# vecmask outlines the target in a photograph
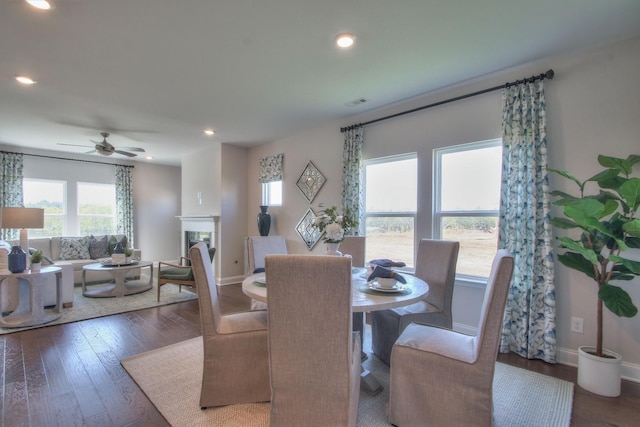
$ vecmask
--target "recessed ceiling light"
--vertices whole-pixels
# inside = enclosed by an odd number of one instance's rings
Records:
[[[15,77],[18,82],[25,85],[32,85],[36,83],[36,81],[31,78],[27,76],[21,75]]]
[[[52,8],[52,4],[49,1],[45,0],[26,0],[30,5],[36,8],[44,10],[49,10]]]
[[[338,46],[342,48],[346,48],[351,46],[354,44],[355,40],[355,36],[351,34],[345,33],[344,34],[340,34],[336,36],[335,41]]]
[[[214,135],[215,131],[212,129],[205,129],[204,132],[207,136],[211,136]]]
[[[153,157],[151,156],[146,156],[145,159],[148,160],[153,160]]]

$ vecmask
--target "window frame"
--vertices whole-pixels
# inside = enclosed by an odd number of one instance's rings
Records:
[[[62,214],[55,214],[47,213],[45,208],[44,219],[46,225],[47,218],[60,218],[62,227],[62,235],[67,235],[68,226],[67,226],[69,210],[68,209],[68,200],[67,181],[63,180],[55,179],[33,178],[23,177],[23,194],[24,192],[24,186],[25,182],[33,183],[37,183],[58,184],[62,186],[62,201],[61,206],[62,210]],[[54,237],[52,236],[38,236],[38,231],[32,229],[31,233],[34,237],[32,238],[49,237]],[[42,229],[46,231],[46,228]]]
[[[283,180],[269,181],[271,182],[262,183],[262,205],[267,206],[282,206],[284,197],[283,187]],[[277,182],[279,182],[281,187],[281,199],[280,203],[273,203],[271,199],[273,190],[270,185]]]
[[[117,219],[115,191],[115,184],[107,183],[101,183],[82,181],[77,181],[76,184],[76,207],[75,205],[77,222],[77,228],[80,235],[85,235],[96,234],[100,235],[105,234],[116,234],[117,228]],[[113,205],[113,211],[111,215],[113,229],[108,231],[104,230],[100,232],[91,233],[89,232],[83,232],[81,229],[82,225],[81,222],[82,218],[95,217],[107,217],[110,215],[102,214],[83,214],[79,211],[83,201],[80,198],[81,191],[80,190],[81,186],[108,187],[113,190],[114,194]]]
[[[442,159],[443,155],[465,151],[470,151],[499,146],[502,147],[502,139],[500,138],[486,140],[467,143],[452,146],[437,148],[433,149],[433,180],[432,203],[432,235],[434,239],[442,240],[442,224],[444,218],[478,218],[495,217],[499,219],[499,208],[496,210],[456,210],[444,211],[441,206],[442,198]],[[469,282],[479,282],[486,283],[488,277],[456,273],[456,280],[460,279]]]

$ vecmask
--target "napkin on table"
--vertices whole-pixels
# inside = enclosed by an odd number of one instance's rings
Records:
[[[404,267],[407,265],[403,262],[396,262],[389,259],[374,259],[369,262],[369,264],[373,264],[378,265],[384,267]]]
[[[368,282],[372,281],[375,278],[392,278],[401,283],[406,284],[406,279],[401,275],[395,272],[384,267],[377,265],[367,279]]]

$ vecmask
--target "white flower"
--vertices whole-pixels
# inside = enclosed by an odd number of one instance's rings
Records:
[[[339,241],[343,240],[344,236],[344,230],[340,224],[336,223],[330,223],[325,227],[326,237],[327,239],[335,241]]]

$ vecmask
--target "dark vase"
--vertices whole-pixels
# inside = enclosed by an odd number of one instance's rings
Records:
[[[268,236],[270,228],[271,222],[271,217],[267,210],[268,206],[260,206],[261,212],[257,216],[257,221],[258,229],[260,236]]]
[[[23,249],[19,246],[13,246],[11,251],[8,255],[8,262],[9,270],[13,273],[20,273],[26,270],[26,254]]]

